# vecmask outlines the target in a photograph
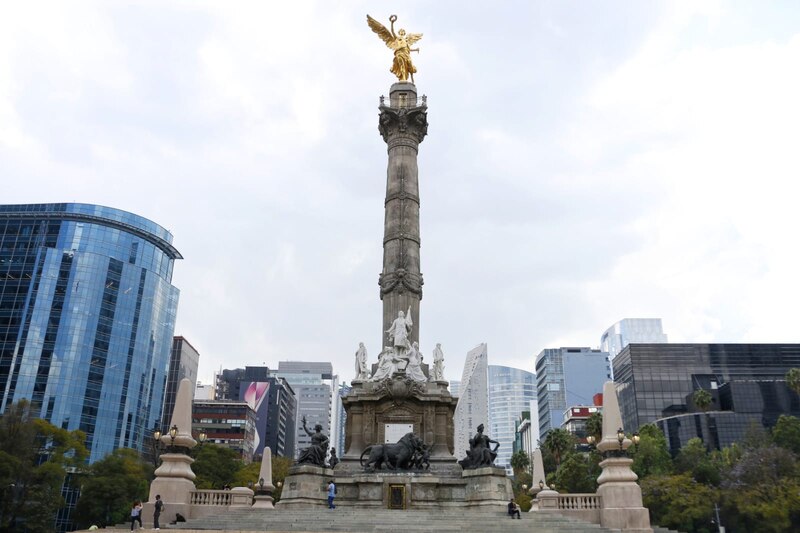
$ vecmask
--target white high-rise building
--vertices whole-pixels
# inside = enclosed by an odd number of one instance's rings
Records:
[[[627,318],[619,321],[607,329],[601,337],[600,350],[608,353],[610,363],[618,353],[630,343],[668,343],[667,336],[663,331],[661,318]]]
[[[459,389],[459,398],[456,408],[454,419],[454,433],[455,457],[460,459],[466,456],[466,451],[469,447],[469,438],[475,433],[478,424],[484,424],[487,435],[489,431],[488,400],[488,362],[487,343],[482,343],[467,353],[465,364]]]
[[[537,386],[535,374],[520,369],[496,365],[488,365],[488,390],[489,422],[486,429],[488,436],[500,443],[495,465],[506,469],[510,476],[514,474],[510,464],[516,433],[516,424],[519,420],[521,414],[531,408],[531,402],[535,402],[537,398]]]

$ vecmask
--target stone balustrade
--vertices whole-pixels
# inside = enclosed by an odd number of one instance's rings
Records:
[[[250,507],[253,503],[254,492],[250,489],[245,487],[235,487],[230,490],[195,490],[190,492],[190,502],[192,517],[197,517],[208,516],[221,510],[220,508],[243,507]]]
[[[195,490],[190,493],[190,505],[207,506],[227,506],[231,505],[232,498],[232,494],[230,490]]]
[[[598,509],[602,508],[602,499],[596,494],[583,494],[578,493],[574,494],[558,494],[557,508],[561,510],[579,510]]]

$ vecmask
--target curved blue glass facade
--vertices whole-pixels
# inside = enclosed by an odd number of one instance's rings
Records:
[[[494,464],[506,468],[509,473],[513,474],[510,464],[516,433],[516,424],[522,412],[531,410],[531,402],[536,401],[536,377],[533,373],[520,369],[498,365],[488,365],[488,374],[489,436],[501,443]]]
[[[33,404],[35,414],[64,429],[86,431],[91,463],[122,446],[141,450],[146,435],[160,420],[179,294],[171,282],[174,261],[181,258],[168,231],[145,218],[124,211],[96,205],[66,203],[58,204],[0,205],[0,395],[2,412],[10,404],[26,398]]]

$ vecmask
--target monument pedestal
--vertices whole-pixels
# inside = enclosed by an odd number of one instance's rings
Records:
[[[437,474],[450,473],[456,475],[461,471],[454,456],[453,420],[457,399],[451,396],[446,381],[415,381],[405,376],[404,372],[396,372],[392,378],[380,381],[354,381],[352,391],[342,399],[347,416],[345,432],[345,452],[336,470],[351,473],[363,472],[360,462],[361,454],[368,446],[385,443],[388,435],[390,442],[397,442],[391,432],[403,427],[401,433],[412,432],[420,437],[430,449],[430,471]],[[427,365],[422,364],[422,369],[427,375]]]
[[[600,512],[600,522],[603,527],[634,533],[652,533],[648,509],[643,506],[641,488],[635,481],[639,478],[631,469],[632,459],[625,457],[610,457],[599,463],[603,470],[598,480],[597,494],[602,497],[602,508]]]
[[[506,510],[509,500],[513,495],[511,482],[507,476],[505,469],[492,466],[465,470],[462,475],[466,483],[465,501],[468,507],[495,507],[499,510]]]
[[[268,509],[274,509],[275,505],[273,504],[274,500],[271,495],[255,495],[253,499],[254,499],[253,508]]]
[[[288,475],[285,479],[280,501],[275,505],[279,508],[303,508],[327,506],[327,488],[329,481],[335,478],[333,469],[303,464],[290,467]]]

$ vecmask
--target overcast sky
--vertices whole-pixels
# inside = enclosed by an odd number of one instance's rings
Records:
[[[381,345],[381,305],[377,281],[381,266],[387,149],[377,130],[379,95],[388,94],[392,53],[366,25],[366,13],[386,24],[391,13],[407,31],[425,33],[415,57],[418,92],[428,96],[430,127],[419,154],[424,295],[417,324],[426,360],[437,342],[443,345],[447,378],[460,379],[466,351],[488,342],[489,362],[533,370],[534,356],[549,346],[598,346],[602,331],[624,317],[659,317],[674,342],[799,342],[798,230],[800,226],[800,2],[462,2],[174,2],[5,2],[0,5],[0,203],[83,202],[110,206],[142,215],[169,229],[185,259],[176,264],[173,282],[181,291],[176,334],[185,336],[201,353],[200,379],[208,383],[217,369],[290,360],[330,360],[343,380],[353,379],[353,354],[362,340],[374,362]]]

